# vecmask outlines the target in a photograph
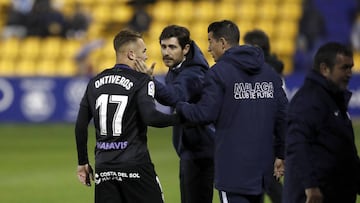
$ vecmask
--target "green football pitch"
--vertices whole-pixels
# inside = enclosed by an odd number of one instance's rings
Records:
[[[87,203],[93,202],[93,188],[86,187],[79,183],[76,174],[77,160],[73,124],[0,124],[1,137],[0,148],[0,203],[62,203],[66,202]],[[154,128],[149,128],[148,140],[149,144],[150,152],[162,185],[165,197],[165,202],[170,203],[180,203],[178,175],[178,158],[172,146],[171,139],[171,128],[165,128],[160,129]],[[94,136],[92,128],[90,131],[89,146],[90,158],[93,164],[93,158]],[[358,149],[360,150],[360,121],[354,123]],[[219,203],[217,191],[214,192],[214,203]],[[267,203],[271,202],[266,199]]]

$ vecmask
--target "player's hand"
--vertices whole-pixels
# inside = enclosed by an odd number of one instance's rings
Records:
[[[322,203],[323,201],[323,197],[321,192],[319,188],[317,187],[313,187],[315,188],[309,188],[305,189],[306,198],[306,202],[304,203]]]
[[[277,158],[276,157],[274,164],[274,174],[273,174],[277,181],[280,181],[280,178],[284,176],[285,169],[285,165],[284,160]]]
[[[80,182],[85,185],[90,187],[91,185],[91,180],[95,181],[94,180],[94,177],[93,170],[90,164],[86,164],[84,165],[78,165],[77,170],[77,175],[79,179]]]
[[[144,73],[150,76],[151,77],[153,77],[153,74],[155,66],[156,63],[153,63],[149,69],[143,60],[140,60],[136,59],[135,62],[135,69],[136,71]]]

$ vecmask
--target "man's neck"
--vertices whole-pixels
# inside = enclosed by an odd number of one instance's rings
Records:
[[[170,68],[171,70],[175,70],[181,67],[181,66],[186,59],[186,57],[184,57],[182,61],[178,64]]]

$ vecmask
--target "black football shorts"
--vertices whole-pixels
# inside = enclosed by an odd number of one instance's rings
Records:
[[[160,183],[155,171],[153,164],[149,163],[129,167],[125,168],[109,169],[96,169],[95,176],[95,203],[150,203],[164,203],[163,195]]]

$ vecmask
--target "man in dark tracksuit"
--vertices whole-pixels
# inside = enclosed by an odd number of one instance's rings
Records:
[[[209,67],[207,62],[200,49],[190,38],[190,34],[187,28],[175,25],[171,25],[164,28],[160,36],[161,51],[165,65],[170,68],[166,75],[164,84],[155,79],[155,97],[158,102],[167,106],[175,107],[176,103],[180,101],[185,101],[191,103],[197,102],[200,98],[203,87],[204,76]],[[180,158],[180,177],[181,203],[211,203],[213,198],[214,165],[213,161],[214,147],[214,130],[208,125],[197,125],[192,127],[181,125],[177,125],[173,127],[173,143],[176,151]],[[144,65],[139,71],[145,72],[149,71]],[[151,68],[150,75],[152,74]]]
[[[274,169],[275,176],[280,177],[283,173],[283,152],[287,99],[282,87],[282,81],[278,74],[264,63],[263,51],[259,48],[254,46],[238,46],[240,35],[238,27],[231,21],[226,20],[210,24],[208,28],[209,51],[217,63],[206,73],[204,90],[200,101],[195,104],[179,102],[176,107],[177,112],[191,122],[200,123],[215,122],[215,187],[220,191],[220,198],[223,203],[256,203],[260,202],[263,191],[264,178],[273,162],[275,153],[277,158]]]
[[[284,66],[283,62],[278,59],[275,54],[271,54],[270,50],[270,41],[268,35],[263,31],[259,29],[255,29],[246,33],[243,38],[245,44],[253,45],[254,46],[258,46],[263,50],[264,54],[265,62],[268,64],[282,77]],[[281,203],[282,201],[282,183],[274,178],[272,173],[270,170],[269,177],[265,179],[264,187],[265,191],[265,192],[269,197],[272,203]],[[263,201],[261,202],[264,202],[264,198],[263,196]]]
[[[353,54],[351,50],[340,44],[331,42],[321,46],[315,56],[313,68],[308,74],[303,85],[292,99],[289,108],[289,122],[288,131],[286,139],[286,169],[284,183],[284,195],[283,202],[288,203],[323,202],[324,203],[356,203],[356,194],[359,190],[359,186],[360,164],[354,140],[354,134],[352,124],[347,109],[351,94],[347,89],[348,83],[352,75],[353,59]]]

